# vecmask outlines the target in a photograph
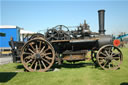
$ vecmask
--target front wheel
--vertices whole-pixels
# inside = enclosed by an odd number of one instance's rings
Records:
[[[123,57],[122,53],[119,48],[116,47],[112,45],[104,45],[106,46],[101,47],[97,53],[96,59],[98,64],[99,64],[99,66],[105,70],[115,70],[119,68],[121,63],[123,59]]]

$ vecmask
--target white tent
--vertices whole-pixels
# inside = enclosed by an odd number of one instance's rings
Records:
[[[34,32],[33,32],[25,30],[20,30],[20,40],[23,41],[23,40],[26,36],[30,37],[32,35],[36,33]]]

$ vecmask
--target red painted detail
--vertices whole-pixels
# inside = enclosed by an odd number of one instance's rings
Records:
[[[116,39],[113,41],[113,45],[115,46],[119,46],[120,44],[120,40]]]

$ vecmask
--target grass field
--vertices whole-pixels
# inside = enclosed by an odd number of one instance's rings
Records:
[[[0,66],[0,85],[128,85],[128,48],[125,48],[121,49],[123,53],[124,58],[123,59],[123,63],[121,64],[121,68],[117,70],[113,71],[105,70],[100,69],[99,67],[97,68],[96,69],[91,60],[75,64],[74,65],[70,64],[66,64],[61,66],[61,68],[59,68],[59,71],[40,72],[24,72],[24,68],[23,68],[22,64],[13,63],[9,64],[3,65]]]

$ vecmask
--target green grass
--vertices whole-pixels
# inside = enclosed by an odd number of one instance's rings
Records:
[[[81,62],[80,64],[72,65],[67,64],[62,66],[60,70],[58,71],[52,72],[54,71],[44,72],[24,72],[24,70],[22,64],[13,63],[9,64],[3,65],[0,66],[0,85],[128,85],[128,48],[125,48],[121,49],[123,53],[124,58],[123,59],[123,63],[121,64],[121,68],[117,70],[113,71],[105,70],[103,70],[99,68],[95,68],[95,66],[91,64],[93,63],[90,61]]]

